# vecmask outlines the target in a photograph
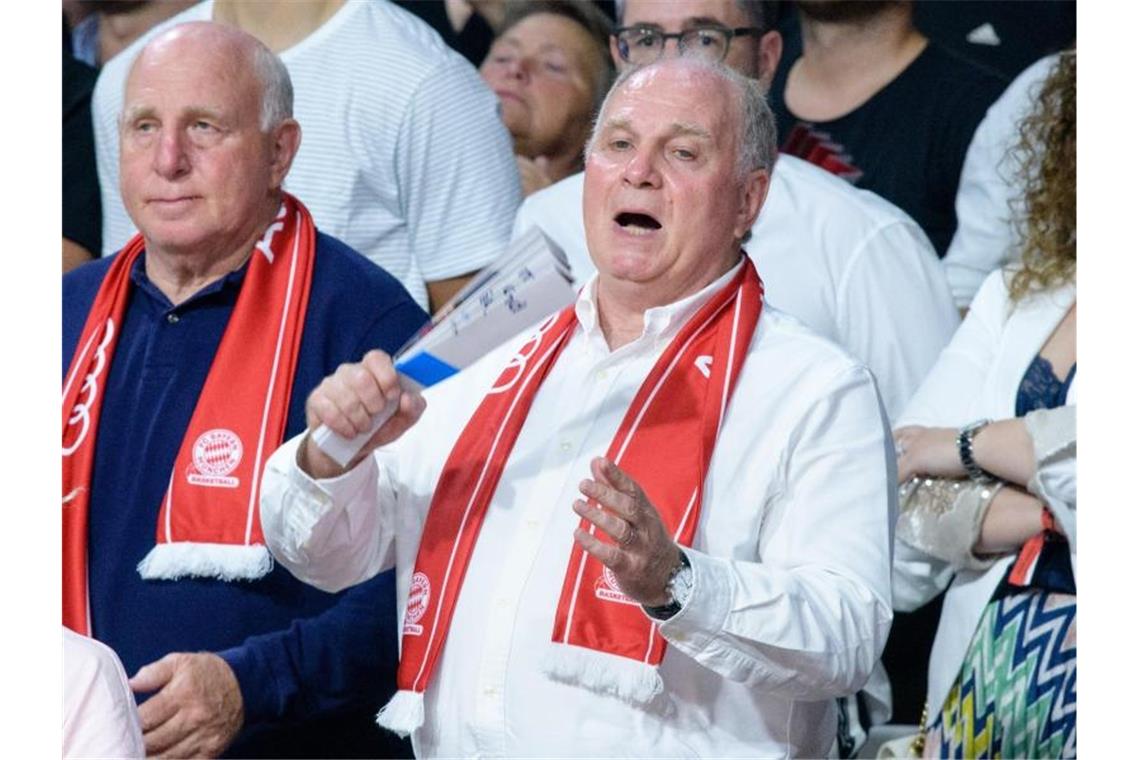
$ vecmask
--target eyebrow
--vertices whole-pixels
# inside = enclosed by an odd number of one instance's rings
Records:
[[[127,108],[123,111],[120,120],[124,124],[132,122],[142,118],[154,117],[154,108],[150,106],[139,106],[135,105]]]
[[[671,127],[672,135],[692,136],[712,141],[713,137],[712,134],[699,125],[693,123],[681,122],[674,122]]]
[[[698,17],[688,17],[682,20],[680,25],[682,30],[686,30],[698,27],[708,26],[727,27],[728,25],[718,19],[711,17],[700,16]],[[628,26],[634,28],[645,28],[660,31],[665,30],[662,25],[655,22],[632,22]]]
[[[543,41],[537,48],[536,53],[558,52],[567,55],[565,47],[555,42]],[[507,34],[499,38],[497,42],[501,42],[521,51],[523,46],[521,40],[515,37],[512,37],[510,31]]]
[[[683,136],[690,136],[713,141],[713,136],[708,130],[699,125],[689,122],[673,122],[669,129],[670,137]],[[635,131],[629,119],[622,117],[610,117],[603,125],[602,130],[618,130]]]
[[[147,105],[136,105],[127,108],[123,113],[122,119],[123,123],[129,123],[144,118],[153,118],[157,115],[154,107]],[[205,106],[195,106],[182,110],[180,116],[191,119],[205,117],[221,121],[221,114],[218,110]]]

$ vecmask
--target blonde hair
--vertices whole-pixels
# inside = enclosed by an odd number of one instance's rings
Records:
[[[1009,282],[1010,303],[1015,305],[1026,296],[1072,282],[1076,272],[1076,51],[1064,51],[1043,85],[1034,110],[1021,123],[1017,154],[1019,161],[1019,176],[1025,186],[1024,211],[1018,218],[1021,259]]]

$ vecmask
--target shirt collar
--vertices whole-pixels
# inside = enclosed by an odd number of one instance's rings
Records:
[[[671,340],[692,316],[735,276],[744,263],[744,253],[731,269],[697,292],[667,305],[649,308],[643,315],[644,326],[642,335],[634,342]],[[575,312],[582,329],[591,341],[604,340],[598,320],[598,311],[596,301],[597,273],[595,273],[580,290],[575,306]]]
[[[247,258],[246,262],[239,268],[208,284],[176,306],[172,304],[168,297],[147,276],[145,268],[145,259],[146,255],[145,250],[133,264],[129,275],[132,282],[139,290],[158,303],[165,310],[182,309],[190,306],[200,300],[229,289],[238,290],[242,283],[252,257]]]

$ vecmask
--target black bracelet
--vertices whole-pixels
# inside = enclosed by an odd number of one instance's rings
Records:
[[[981,419],[964,426],[959,432],[957,438],[957,448],[961,463],[967,474],[973,482],[981,484],[991,484],[997,480],[994,476],[979,466],[976,462],[973,455],[973,441],[975,434],[992,421],[988,419]]]

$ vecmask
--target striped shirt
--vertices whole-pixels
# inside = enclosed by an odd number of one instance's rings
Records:
[[[510,137],[497,114],[497,101],[468,62],[454,52],[421,20],[388,2],[351,0],[306,39],[279,54],[292,78],[295,93],[294,114],[302,128],[302,143],[284,186],[307,205],[321,231],[338,237],[398,278],[422,307],[428,305],[425,283],[457,276],[486,266],[506,246],[521,193]],[[92,108],[103,206],[104,256],[118,250],[136,230],[119,196],[117,125],[130,66],[141,47],[164,29],[182,22],[211,20],[214,0],[206,0],[156,27],[105,66],[94,91]]]

